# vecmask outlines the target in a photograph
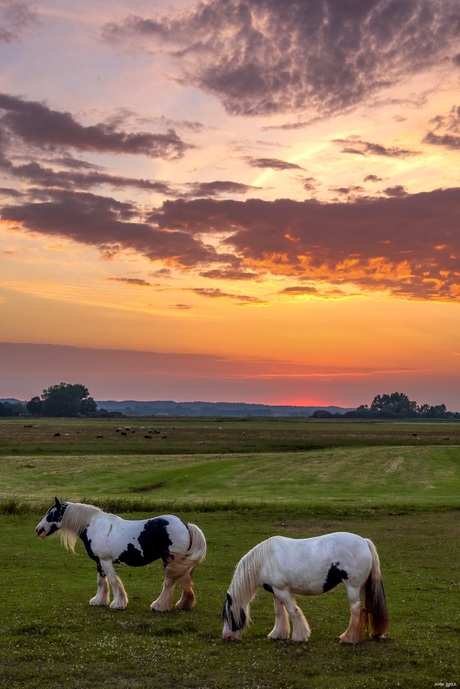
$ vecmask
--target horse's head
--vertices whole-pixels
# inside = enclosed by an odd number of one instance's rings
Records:
[[[44,538],[56,532],[60,528],[63,515],[67,507],[68,503],[59,501],[56,497],[55,502],[48,510],[43,518],[35,528],[36,533],[39,537]]]
[[[222,636],[223,640],[234,641],[240,639],[247,622],[247,615],[243,608],[239,609],[238,619],[236,619],[233,610],[233,599],[228,591],[227,594],[223,609],[223,620],[224,622]]]

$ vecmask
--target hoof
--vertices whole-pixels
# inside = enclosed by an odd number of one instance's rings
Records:
[[[115,610],[124,610],[127,606],[127,600],[126,602],[116,603],[114,601],[109,605],[110,609]]]
[[[343,645],[357,645],[363,642],[360,640],[356,641],[339,638],[339,642]]]
[[[150,607],[151,611],[154,613],[163,613],[170,612],[168,611],[172,608],[162,606],[160,605],[156,605],[154,602]]]
[[[89,603],[91,606],[100,607],[108,607],[109,605],[109,600],[97,600],[96,598],[92,598],[89,602]]]

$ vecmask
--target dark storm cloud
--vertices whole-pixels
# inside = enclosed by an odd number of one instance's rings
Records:
[[[145,132],[132,133],[118,130],[111,124],[104,123],[88,126],[81,125],[70,113],[53,110],[39,102],[26,100],[5,94],[0,94],[0,111],[4,111],[0,119],[0,126],[3,131],[3,136],[12,142],[16,139],[27,145],[49,150],[64,149],[68,148],[88,152],[108,152],[118,154],[140,154],[155,158],[176,159],[182,157],[189,146],[171,129],[164,134],[153,134]]]
[[[142,45],[147,51],[170,50],[182,66],[181,80],[217,96],[230,114],[257,115],[278,112],[309,112],[326,115],[353,108],[359,103],[412,74],[418,73],[446,57],[456,61],[458,52],[452,49],[459,23],[457,0],[295,0],[259,0],[250,4],[245,0],[210,0],[168,17],[152,17],[130,16],[120,23],[113,23],[104,27],[105,40]]]

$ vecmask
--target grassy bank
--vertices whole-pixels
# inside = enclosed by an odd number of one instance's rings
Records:
[[[375,509],[454,508],[460,506],[460,448],[434,446],[385,446],[366,448],[342,448],[309,452],[282,453],[163,455],[146,457],[142,455],[101,455],[97,454],[61,456],[9,456],[0,458],[0,511],[18,511],[18,505],[44,508],[55,495],[73,501],[97,502],[113,510],[152,509],[227,509],[236,507],[272,505],[316,509]]]

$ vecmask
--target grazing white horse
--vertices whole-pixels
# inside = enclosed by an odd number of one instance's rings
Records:
[[[289,617],[293,624],[292,641],[300,642],[307,641],[310,635],[310,627],[292,594],[313,596],[327,592],[340,583],[344,584],[349,601],[351,614],[348,629],[339,637],[342,643],[356,644],[363,640],[366,625],[372,638],[382,638],[388,627],[388,615],[377,550],[371,541],[351,533],[339,532],[306,539],[297,539],[275,536],[257,545],[241,559],[235,570],[223,609],[223,638],[227,640],[240,639],[249,619],[249,605],[258,588],[262,587],[274,595],[275,626],[268,636],[270,640],[288,639],[290,634]],[[364,608],[361,603],[361,595],[365,598]]]
[[[74,552],[77,538],[81,538],[89,555],[97,564],[97,594],[89,601],[92,606],[109,606],[113,609],[124,609],[129,601],[121,581],[115,571],[114,564],[123,564],[138,567],[162,558],[164,566],[164,582],[161,594],[150,606],[153,611],[167,611],[173,607],[173,589],[177,580],[182,588],[182,595],[175,608],[183,610],[191,609],[196,601],[192,583],[192,574],[195,566],[205,559],[207,546],[203,532],[194,524],[184,522],[175,515],[165,515],[143,520],[127,520],[104,512],[98,507],[81,503],[61,502],[56,498],[54,503],[36,527],[37,536],[44,538],[59,531],[63,544]],[[112,588],[113,598],[111,604],[109,583]]]

